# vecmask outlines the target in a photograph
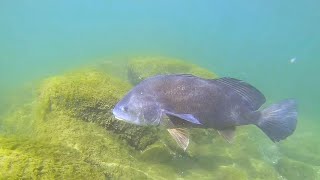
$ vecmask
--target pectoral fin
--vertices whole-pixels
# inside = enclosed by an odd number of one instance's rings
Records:
[[[224,136],[224,138],[227,142],[232,143],[234,139],[235,135],[235,127],[230,127],[222,130],[218,130],[218,132],[223,138]]]
[[[178,144],[184,151],[186,150],[189,144],[189,132],[185,129],[180,128],[177,128],[173,129],[167,129],[170,134]]]
[[[198,119],[191,114],[179,114],[175,113],[165,110],[164,113],[169,115],[174,116],[187,121],[191,123],[198,124],[200,125],[201,124]]]

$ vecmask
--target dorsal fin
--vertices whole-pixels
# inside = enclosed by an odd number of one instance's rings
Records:
[[[264,104],[266,100],[264,96],[261,92],[251,85],[241,80],[236,79],[227,77],[224,77],[222,78],[211,80],[222,85],[230,88],[236,92],[236,93],[242,97],[242,98],[250,108],[252,110],[256,110],[260,108],[262,104]]]
[[[193,77],[198,78],[198,77],[191,74],[181,73],[177,73],[179,74],[173,74],[177,76],[189,77]]]

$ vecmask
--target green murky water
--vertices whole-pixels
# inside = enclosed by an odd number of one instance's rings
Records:
[[[214,1],[117,1],[10,1],[2,0],[0,6],[0,179],[250,179],[278,179],[283,180],[320,179],[319,102],[320,84],[318,78],[320,43],[319,2],[315,0],[303,1]],[[267,105],[286,98],[296,98],[299,104],[299,115],[297,128],[294,134],[284,141],[274,144],[258,128],[251,126],[237,128],[235,143],[229,144],[213,130],[192,129],[190,146],[186,152],[181,151],[163,128],[140,127],[123,123],[115,120],[110,111],[117,101],[131,88],[143,78],[160,73],[190,73],[209,78],[229,76],[245,80],[261,90],[267,98]]]

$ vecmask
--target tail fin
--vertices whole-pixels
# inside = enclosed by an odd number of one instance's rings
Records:
[[[276,104],[274,104],[261,111],[261,115],[256,125],[274,142],[278,142],[285,139],[293,133],[296,128],[297,120],[297,104],[295,100],[291,99],[287,99],[280,102]]]

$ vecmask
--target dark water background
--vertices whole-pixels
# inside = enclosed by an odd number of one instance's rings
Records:
[[[34,1],[24,0],[18,1],[0,0],[0,75],[1,99],[5,99],[15,91],[33,81],[74,68],[97,61],[104,58],[141,55],[159,55],[185,59],[215,72],[220,76],[230,76],[244,79],[259,88],[268,98],[269,102],[275,101],[286,98],[296,98],[299,103],[299,116],[298,133],[311,133],[313,138],[318,138],[320,109],[320,84],[319,80],[320,56],[320,1],[316,0],[299,1],[295,0],[271,0],[265,1],[259,0],[225,1],[221,0],[193,1],[149,1],[145,0],[121,1],[108,0],[94,1]],[[1,105],[2,111],[7,105]]]

